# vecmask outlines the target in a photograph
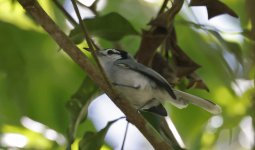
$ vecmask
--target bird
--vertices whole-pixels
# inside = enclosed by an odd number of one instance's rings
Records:
[[[186,107],[190,104],[196,105],[213,114],[221,114],[221,107],[211,101],[176,89],[172,88],[165,78],[158,73],[152,69],[142,64],[137,62],[130,54],[123,50],[109,48],[96,51],[96,55],[108,79],[112,85],[114,90],[119,94],[125,98],[133,107],[139,111],[141,110],[151,112],[158,115],[162,116],[166,116],[168,115],[166,110],[163,106],[164,102],[169,102],[176,107],[181,109]]]

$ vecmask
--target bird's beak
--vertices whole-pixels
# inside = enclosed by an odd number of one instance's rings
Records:
[[[95,54],[98,56],[100,56],[104,55],[100,50],[96,50]],[[89,52],[91,52],[91,49],[89,48],[82,48],[88,51]]]
[[[97,52],[96,50],[96,55],[99,56],[105,56],[104,52],[103,54],[99,49]]]

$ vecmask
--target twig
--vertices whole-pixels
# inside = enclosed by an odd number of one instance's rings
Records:
[[[108,84],[105,83],[101,75],[94,66],[87,58],[65,34],[59,28],[55,23],[46,13],[37,2],[36,0],[17,0],[29,14],[33,16],[36,21],[41,25],[64,51],[72,58],[74,62],[76,62],[99,87],[107,93],[107,94],[112,100],[123,112],[127,116],[128,120],[138,128],[148,140],[152,145],[155,149],[164,150],[168,150],[173,149],[159,134],[139,113],[124,100],[123,101],[122,97],[116,94],[110,90]]]
[[[78,24],[73,18],[64,8],[58,1],[59,0],[53,0],[54,3],[62,12],[74,27],[78,25]]]
[[[164,1],[159,11],[158,12],[158,16],[164,12],[164,10],[167,6],[169,0],[164,0]]]
[[[94,48],[94,43],[90,37],[89,33],[88,32],[87,28],[81,17],[79,10],[76,4],[75,0],[71,0],[72,3],[76,14],[79,20],[79,23],[86,40],[90,50],[91,50],[91,52],[94,58],[95,59],[101,73],[104,80],[110,89],[112,92],[113,90],[111,84],[106,76],[106,75],[97,57],[96,52]]]
[[[127,121],[126,129],[125,130],[124,137],[122,143],[121,150],[124,150],[124,147],[127,135],[128,131],[128,128],[129,122]]]
[[[71,0],[73,6],[76,14],[78,18],[81,29],[84,35],[86,40],[89,47],[92,51],[93,55],[95,55],[94,50],[93,43],[92,45],[91,39],[88,33],[88,31],[82,19],[78,8],[76,4],[75,0]]]
[[[94,12],[95,15],[98,16],[98,12],[96,10],[97,5],[99,1],[100,0],[95,0],[94,2],[90,7],[91,11]]]

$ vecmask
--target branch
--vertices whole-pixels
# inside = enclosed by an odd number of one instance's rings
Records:
[[[158,16],[164,12],[164,9],[166,9],[167,5],[169,1],[170,0],[164,0],[164,1],[159,11],[158,12],[157,16]]]
[[[107,94],[113,101],[123,112],[127,117],[130,122],[136,126],[152,145],[155,149],[164,150],[168,150],[173,148],[166,142],[163,139],[155,129],[132,107],[130,105],[127,101],[125,101],[118,95],[112,91],[110,87],[106,83],[103,79],[101,75],[94,66],[80,50],[76,46],[59,28],[55,23],[46,13],[37,2],[36,0],[18,0],[18,1],[28,13],[34,17],[34,18],[55,41],[73,60],[73,61],[77,63],[100,88],[107,93]]]

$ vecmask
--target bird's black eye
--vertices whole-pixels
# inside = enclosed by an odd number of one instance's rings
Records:
[[[114,51],[110,50],[109,51],[108,49],[107,54],[110,55],[114,54]]]

